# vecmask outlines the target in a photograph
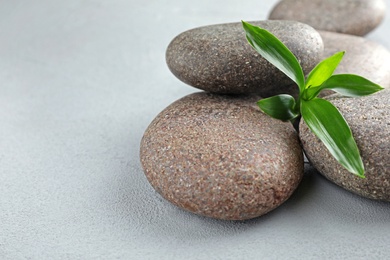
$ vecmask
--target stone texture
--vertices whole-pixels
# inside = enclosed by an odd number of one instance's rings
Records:
[[[231,23],[229,24],[211,25],[190,30],[178,35],[169,45],[166,52],[166,60],[169,68],[175,76],[184,82],[194,87],[216,93],[241,94],[246,93],[256,93],[266,97],[276,94],[287,93],[279,87],[291,85],[292,81],[286,76],[263,58],[248,44],[241,23]],[[285,43],[298,58],[305,72],[309,72],[320,60],[323,50],[322,38],[313,28],[297,22],[285,21],[262,21],[251,23],[269,30]]]
[[[385,90],[373,95],[359,98],[349,98],[333,96],[329,98],[334,105],[339,109],[349,124],[361,153],[366,172],[366,178],[364,179],[355,176],[346,170],[333,158],[319,139],[312,134],[308,129],[307,125],[302,120],[300,126],[300,136],[306,155],[317,170],[327,178],[338,185],[352,192],[368,198],[381,200],[390,201],[390,108],[389,104],[390,96],[390,90]]]
[[[329,32],[319,31],[324,43],[324,50],[323,59],[332,55],[340,51],[347,51],[343,58],[343,59],[336,70],[334,74],[354,74],[362,76],[386,88],[390,87],[390,53],[386,48],[379,44],[361,37]]]
[[[293,20],[302,22],[320,30],[356,35],[361,36],[365,35],[377,27],[382,21],[385,15],[386,9],[385,0],[296,0],[281,0],[274,8],[269,15],[269,19],[274,20]]]
[[[291,125],[271,118],[260,112],[256,105],[257,97],[239,97],[215,95],[203,92],[190,95],[176,101],[158,115],[147,129],[141,142],[140,158],[146,176],[153,187],[167,200],[184,209],[194,213],[219,219],[234,220],[251,219],[262,215],[277,207],[287,199],[297,187],[303,174],[303,157],[297,134]]]

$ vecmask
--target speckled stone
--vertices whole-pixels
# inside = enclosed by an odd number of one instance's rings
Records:
[[[269,15],[269,19],[282,20],[291,20],[303,22],[319,30],[322,30],[361,36],[365,35],[377,27],[382,21],[385,15],[386,9],[385,0],[296,0],[281,0],[274,8]]]
[[[346,51],[343,59],[336,70],[334,74],[354,74],[362,76],[386,88],[390,87],[390,52],[383,46],[375,42],[365,39],[361,37],[330,32],[320,31],[320,34],[324,42],[324,51],[323,58],[329,57],[339,51]]]
[[[208,217],[227,220],[243,220],[258,217],[281,205],[295,190],[303,175],[303,157],[297,134],[291,125],[271,118],[260,112],[255,103],[259,98],[224,96],[202,92],[189,95],[173,103],[158,115],[147,129],[141,142],[140,156],[142,165],[147,178],[156,191],[169,201],[185,210]]]
[[[169,45],[166,52],[166,60],[169,68],[175,76],[184,82],[194,87],[215,93],[234,94],[241,94],[256,93],[266,97],[276,94],[287,93],[279,87],[291,85],[292,81],[286,76],[260,56],[248,43],[241,23],[212,25],[189,30],[177,36]],[[309,72],[320,60],[323,50],[322,40],[317,31],[307,25],[296,22],[286,21],[263,21],[251,23],[264,28],[272,32],[286,44],[298,58],[305,72]]]
[[[354,74],[362,76],[380,85],[385,88],[390,88],[390,52],[383,46],[377,43],[358,36],[349,35],[323,31],[319,31],[324,43],[324,50],[323,59],[328,57],[340,51],[347,51],[334,74]],[[334,92],[330,90],[325,90],[320,93],[322,97],[333,94]]]
[[[365,197],[379,200],[390,201],[390,108],[389,104],[390,96],[390,90],[384,90],[373,95],[360,98],[330,97],[331,102],[338,107],[350,126],[360,151],[366,171],[366,178],[364,179],[357,177],[346,170],[333,158],[319,139],[312,134],[305,123],[301,121],[300,128],[300,137],[307,156],[316,169],[327,178],[338,185],[350,191]]]

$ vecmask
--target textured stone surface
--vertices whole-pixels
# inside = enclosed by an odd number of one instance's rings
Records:
[[[337,106],[346,119],[350,126],[360,151],[365,167],[366,173],[366,178],[364,179],[354,176],[337,163],[337,161],[333,158],[319,139],[312,134],[305,123],[301,122],[300,127],[300,137],[307,156],[314,166],[327,178],[338,185],[348,190],[365,197],[379,200],[390,201],[390,105],[389,107],[390,94],[390,90],[385,90],[370,96],[357,98],[330,97],[331,102]]]
[[[385,15],[386,8],[385,1],[381,0],[295,0],[283,0],[278,3],[271,12],[268,19],[283,20],[293,20],[302,22],[308,24],[317,29],[322,30],[362,36],[365,35],[377,27],[382,21]]]
[[[386,88],[390,87],[390,52],[383,46],[377,43],[361,37],[336,33],[320,31],[320,34],[324,42],[324,53],[323,58],[329,57],[337,52],[345,50],[346,52],[341,62],[335,72],[335,74],[356,74],[364,77]]]
[[[292,194],[303,176],[303,163],[302,152],[296,133],[291,125],[271,118],[260,112],[254,103],[258,98],[223,96],[204,93],[196,93],[178,100],[159,114],[147,129],[142,139],[140,155],[144,171],[150,183],[163,197],[180,207],[197,214],[220,219],[235,220],[249,219],[263,215],[283,203]]]
[[[170,44],[167,49],[166,58],[168,66],[174,75],[184,82],[194,87],[216,93],[257,93],[264,97],[285,92],[278,87],[291,85],[292,81],[285,75],[264,59],[248,44],[241,23],[230,23],[197,28],[185,32],[177,36]],[[314,29],[301,23],[286,21],[263,21],[251,23],[269,30],[285,43],[299,59],[305,72],[309,72],[317,63],[320,59],[323,51],[323,46],[321,37]]]
[[[390,88],[390,52],[383,46],[377,43],[358,36],[349,35],[323,31],[319,31],[324,43],[324,48],[323,59],[328,57],[340,51],[347,51],[343,58],[343,59],[336,70],[334,74],[354,74],[362,76],[380,85],[385,88]],[[335,93],[330,90],[323,90],[320,95],[324,96]]]

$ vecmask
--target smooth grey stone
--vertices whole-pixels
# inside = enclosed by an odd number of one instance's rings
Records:
[[[340,63],[334,74],[354,74],[362,76],[385,88],[390,87],[390,52],[383,46],[377,43],[361,37],[336,33],[331,32],[319,31],[324,43],[324,50],[323,59],[329,57],[337,52],[346,51],[342,61]]]
[[[175,76],[184,82],[194,87],[215,93],[233,94],[256,93],[266,97],[276,94],[287,93],[283,87],[291,85],[293,81],[259,55],[248,43],[241,23],[231,23],[229,24],[211,25],[190,30],[178,35],[169,45],[166,52],[166,60],[169,68]],[[323,48],[322,40],[318,32],[309,26],[301,23],[290,21],[263,21],[251,23],[269,30],[288,46],[297,57],[307,74],[319,61],[322,56]],[[295,86],[287,88],[287,92],[296,92]]]
[[[362,157],[365,168],[365,180],[350,173],[339,164],[330,154],[323,144],[308,128],[302,119],[300,126],[300,137],[306,154],[312,164],[320,173],[333,182],[342,187],[350,191],[365,197],[379,200],[390,201],[390,108],[389,104],[390,96],[390,90],[384,90],[369,96],[359,98],[331,97],[329,99],[341,112],[350,126]]]
[[[281,0],[274,8],[269,15],[269,19],[274,20],[293,20],[305,23],[319,30],[323,30],[361,36],[365,35],[373,30],[381,23],[385,16],[386,8],[385,0],[297,0]]]
[[[141,142],[140,158],[146,176],[155,190],[172,203],[190,212],[213,218],[229,220],[242,220],[258,217],[276,208],[289,198],[298,185],[303,175],[303,156],[297,134],[291,124],[276,120],[262,113],[255,104],[259,97],[240,97],[217,95],[203,92],[189,95],[173,103],[158,115],[147,129]]]

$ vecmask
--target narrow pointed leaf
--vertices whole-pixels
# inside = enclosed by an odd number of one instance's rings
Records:
[[[300,115],[295,111],[296,104],[295,100],[292,96],[288,95],[278,95],[272,97],[260,100],[257,104],[263,112],[274,118],[281,120],[286,121],[294,119]]]
[[[346,52],[339,52],[328,58],[319,63],[310,73],[307,79],[305,88],[311,87],[315,87],[320,86],[324,82],[331,77],[337,67],[342,59],[345,53]]]
[[[321,85],[320,90],[325,89],[330,89],[335,91],[345,96],[352,97],[356,97],[368,95],[375,93],[383,89],[380,85],[376,84],[365,78],[357,75],[349,74],[338,74],[340,75],[335,75],[330,78]]]
[[[364,166],[360,156],[359,150],[354,139],[350,128],[345,120],[336,107],[334,107],[329,101],[322,99],[316,98],[310,101],[302,101],[301,106],[301,113],[304,120],[310,129],[325,145],[334,158],[350,172],[360,177],[364,178]]]
[[[291,51],[276,37],[273,34],[266,30],[256,26],[254,26],[246,22],[242,21],[243,27],[246,32],[246,36],[248,41],[255,50],[264,58],[284,73],[296,83],[299,86],[301,94],[304,88],[304,82],[305,80],[302,68],[297,59]]]

